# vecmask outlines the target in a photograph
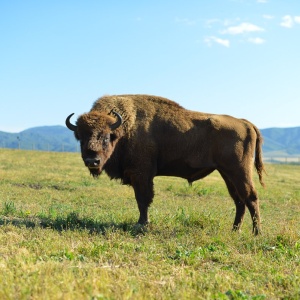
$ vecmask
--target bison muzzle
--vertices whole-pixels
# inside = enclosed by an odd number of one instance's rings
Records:
[[[251,214],[253,226],[253,233],[257,235],[260,231],[260,219],[259,202],[252,178],[253,164],[258,174],[260,183],[264,186],[262,176],[264,169],[262,158],[262,137],[257,127],[245,119],[239,119],[226,115],[209,114],[187,110],[170,100],[161,97],[145,95],[118,95],[99,98],[94,104],[89,112],[79,116],[75,126],[69,121],[73,114],[66,117],[66,126],[74,132],[76,139],[80,141],[82,158],[86,166],[94,177],[99,176],[104,169],[111,179],[119,179],[124,183],[133,187],[140,214],[138,223],[145,224],[149,223],[148,214],[148,209],[154,197],[153,180],[155,176],[175,176],[187,179],[189,183],[202,178],[217,170],[224,180],[230,195],[233,199],[236,207],[236,214],[233,225],[233,230],[239,230],[244,217],[246,206]]]

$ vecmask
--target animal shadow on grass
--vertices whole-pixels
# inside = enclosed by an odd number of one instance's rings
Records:
[[[21,218],[15,217],[6,217],[4,216],[0,217],[0,226],[6,225],[10,224],[17,227],[36,228],[46,228],[55,230],[59,232],[70,230],[72,231],[79,230],[87,230],[91,234],[100,234],[104,235],[108,232],[115,231],[121,231],[130,233],[132,236],[136,236],[146,232],[148,227],[141,226],[136,224],[132,222],[124,222],[120,223],[110,222],[103,222],[84,217],[80,218],[76,212],[71,212],[65,217],[60,217],[53,218],[47,217],[34,217],[36,218],[28,217]]]

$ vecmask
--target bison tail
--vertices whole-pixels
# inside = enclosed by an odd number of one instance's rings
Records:
[[[256,140],[255,157],[254,164],[257,171],[259,177],[259,181],[262,186],[265,187],[265,185],[263,179],[263,172],[266,173],[263,162],[262,155],[262,148],[263,138],[258,128],[254,126],[254,128],[256,132],[257,137]]]

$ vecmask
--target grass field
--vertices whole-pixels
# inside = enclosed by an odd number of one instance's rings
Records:
[[[282,165],[267,165],[266,188],[259,187],[256,175],[255,179],[261,201],[263,234],[257,237],[252,236],[250,217],[248,211],[241,233],[231,233],[235,210],[234,204],[228,194],[224,184],[217,172],[189,187],[186,181],[176,178],[155,178],[155,198],[150,210],[151,225],[142,230],[134,226],[139,214],[132,189],[109,180],[104,173],[97,181],[90,177],[81,160],[79,153],[58,153],[0,149],[0,299],[300,299],[300,166]]]

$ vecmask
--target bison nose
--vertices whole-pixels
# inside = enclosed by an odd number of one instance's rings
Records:
[[[89,167],[98,167],[100,164],[100,158],[86,158],[84,161],[86,166]]]

